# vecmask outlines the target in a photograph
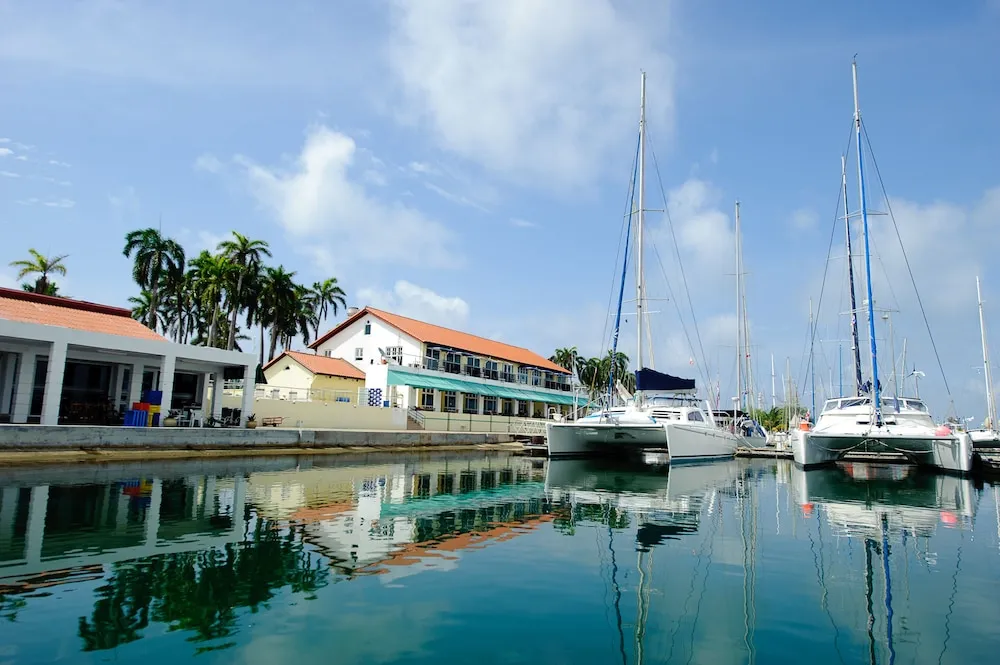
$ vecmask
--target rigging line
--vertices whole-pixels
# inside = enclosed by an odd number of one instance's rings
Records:
[[[838,192],[837,203],[835,208],[834,223],[832,226],[829,246],[823,274],[823,278],[819,298],[816,309],[816,319],[822,310],[822,305],[834,240],[837,229],[836,221],[840,215],[840,205],[843,199],[843,194],[842,187],[838,184]],[[850,150],[851,140],[854,130],[854,120],[852,117],[851,124],[851,130],[848,137],[847,146],[841,154],[850,155]],[[810,342],[810,346],[814,346],[817,326],[811,324],[809,338]],[[805,380],[808,379],[808,374],[802,376],[803,381],[800,385],[805,385]],[[807,370],[811,367],[812,359],[810,358]],[[811,414],[814,419],[817,414]]]
[[[614,300],[615,288],[618,281],[617,261],[622,257],[623,239],[630,227],[633,206],[636,174],[638,167],[639,139],[638,137],[633,160],[633,167],[628,187],[623,216],[622,231],[619,235],[619,243],[615,260],[607,309],[609,313]],[[603,356],[603,345],[608,339],[608,318],[606,316],[601,338],[601,356]],[[592,393],[596,387],[596,372],[589,387]],[[627,265],[627,247],[625,247],[626,261]]]
[[[672,219],[669,212],[669,206],[658,165],[658,163],[655,152],[651,144],[650,151],[653,159],[654,169],[657,175],[657,181],[658,185],[664,205],[664,212],[668,222],[668,226],[671,236],[677,258],[678,265],[683,282],[696,337],[698,340],[702,363],[707,363],[707,357],[704,351],[700,334],[686,277],[673,225]]]
[[[943,381],[948,396],[953,397],[950,389],[937,346],[933,336],[921,296],[917,288],[914,275],[899,232],[899,228],[894,216],[886,190],[864,122],[862,121],[861,125],[876,174],[878,178],[889,216],[892,222],[897,237],[907,270],[920,310]]]
[[[613,547],[613,528],[611,522],[611,517],[609,512],[608,528],[609,540],[608,546],[611,556],[611,568],[612,584],[615,596],[614,604],[616,613],[617,628],[619,635],[619,649],[623,665],[627,665],[627,660],[623,628],[623,623],[620,605],[621,599],[621,590],[617,580],[617,575],[618,567]]]

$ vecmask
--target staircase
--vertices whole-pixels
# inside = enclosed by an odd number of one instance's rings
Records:
[[[407,409],[407,430],[425,430],[425,421],[424,414],[420,411],[411,407]]]

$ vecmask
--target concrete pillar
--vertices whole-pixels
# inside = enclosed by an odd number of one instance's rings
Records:
[[[199,403],[201,407],[203,414],[208,415],[210,414],[209,394],[209,388],[211,381],[211,373],[203,373],[200,378],[201,384],[199,393],[200,397]]]
[[[162,426],[165,418],[171,407],[172,395],[175,373],[175,367],[176,357],[173,355],[167,355],[162,358],[160,368],[160,386],[162,393],[160,424]]]
[[[59,415],[66,361],[67,345],[65,341],[57,341],[52,343],[52,347],[49,355],[44,393],[41,425],[57,425]]]
[[[8,352],[0,353],[0,413],[5,414],[12,413],[12,399],[15,387],[16,365],[17,358],[15,354]]]
[[[26,538],[26,548],[25,558],[29,564],[38,564],[41,559],[42,544],[44,539],[45,520],[49,490],[48,486],[35,486],[31,490]]]
[[[234,495],[232,519],[232,531],[233,535],[239,538],[245,538],[245,527],[244,520],[246,497],[246,481],[243,475],[237,475],[234,480]]]
[[[4,487],[0,492],[0,551],[10,552],[12,546],[14,531],[17,505],[20,493],[18,487]]]
[[[29,416],[37,357],[36,351],[25,351],[20,354],[17,383],[14,394],[14,402],[12,418],[12,423],[26,423]]]
[[[253,412],[254,402],[255,372],[255,365],[246,365],[244,369],[242,398],[241,411],[241,425],[245,425],[249,414]]]
[[[160,479],[157,478],[152,481],[152,488],[149,508],[146,516],[144,545],[155,548],[160,517],[160,511],[162,499],[162,484]]]
[[[141,397],[143,376],[145,367],[143,363],[134,363],[131,367],[129,394],[129,402],[126,407],[130,410],[132,404],[140,401]]]

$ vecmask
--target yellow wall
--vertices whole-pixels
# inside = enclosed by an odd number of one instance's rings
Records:
[[[352,403],[356,401],[359,389],[365,387],[365,381],[362,379],[357,379],[320,375],[315,375],[312,380],[312,389],[318,389],[340,391],[348,393]]]
[[[282,426],[322,429],[397,430],[406,429],[406,414],[403,410],[370,407],[344,403],[315,401],[291,401],[255,397],[253,411],[257,415],[258,428],[266,417],[283,417]],[[223,393],[222,405],[227,408],[241,408],[241,395]]]

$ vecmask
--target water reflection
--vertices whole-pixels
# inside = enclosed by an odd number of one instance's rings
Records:
[[[586,662],[780,662],[807,649],[816,662],[875,662],[972,660],[990,656],[1000,583],[992,572],[1000,543],[1000,518],[994,487],[984,491],[965,478],[926,474],[909,467],[857,465],[807,472],[777,460],[668,467],[571,460],[550,462],[508,455],[445,455],[292,458],[0,470],[0,619],[0,642],[15,659],[40,660],[110,650],[153,661],[212,651],[219,658],[243,649],[263,658],[257,638],[305,626],[283,637],[281,654],[308,652],[322,660],[335,647],[346,662],[464,660],[482,632],[518,631],[519,641],[495,640],[489,651],[506,662],[536,662],[544,656]],[[435,610],[414,625],[417,608],[430,599]],[[537,635],[523,628],[542,620],[556,623]],[[378,637],[365,636],[367,625],[380,625]]]

